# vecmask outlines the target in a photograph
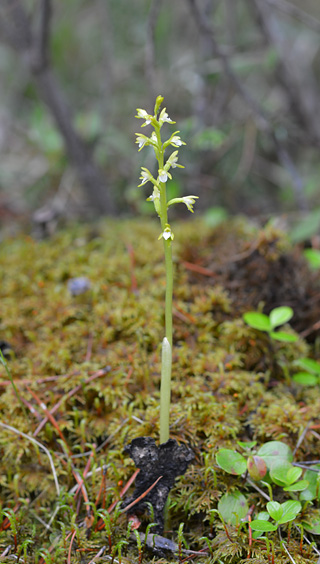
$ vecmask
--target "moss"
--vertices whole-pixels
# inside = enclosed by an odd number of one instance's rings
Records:
[[[59,514],[51,521],[49,533],[42,522],[49,523],[57,505],[57,493],[48,456],[32,442],[0,427],[0,500],[3,507],[16,508],[19,533],[17,543],[33,538],[26,562],[35,562],[36,549],[49,548],[54,541],[53,562],[65,557],[71,543],[62,534],[63,529],[72,530],[72,517],[78,525],[84,522],[86,511],[83,499],[75,495],[75,471],[82,475],[87,464],[86,492],[91,503],[99,497],[98,507],[112,503],[134,471],[132,461],[123,454],[124,445],[137,436],[159,436],[159,403],[160,344],[163,334],[164,269],[158,224],[152,222],[111,221],[93,226],[74,226],[43,242],[24,237],[2,242],[0,250],[1,339],[9,342],[15,352],[8,364],[25,405],[27,417],[23,412],[5,373],[1,367],[0,398],[1,421],[38,440],[51,451],[61,489]],[[247,282],[255,267],[268,273],[267,265],[292,264],[296,255],[298,268],[302,259],[290,246],[284,236],[270,227],[260,231],[239,219],[213,230],[196,221],[177,226],[174,249],[175,257],[174,335],[171,436],[193,447],[197,461],[177,482],[170,496],[169,515],[171,531],[177,531],[181,521],[185,523],[185,536],[194,551],[205,547],[200,537],[213,535],[212,552],[200,562],[269,562],[265,544],[256,542],[250,549],[247,528],[228,528],[229,538],[218,518],[211,519],[222,493],[240,488],[258,508],[263,509],[262,498],[240,478],[226,474],[215,465],[215,452],[222,447],[235,449],[239,440],[257,440],[259,445],[268,440],[282,440],[294,448],[298,444],[298,460],[319,459],[317,429],[319,425],[320,395],[318,388],[302,388],[291,381],[290,374],[294,361],[302,356],[314,355],[314,342],[270,343],[267,336],[247,327],[240,316],[243,311],[257,306],[258,287],[254,285],[253,300]],[[79,537],[74,544],[72,562],[81,562],[82,548],[88,562],[106,542],[106,530],[93,532],[89,540],[80,528]],[[317,562],[317,556],[305,543],[300,554],[300,536],[294,531],[287,547],[297,563]],[[91,288],[81,296],[72,297],[68,289],[68,279],[83,275],[90,280]],[[112,546],[126,537],[126,520],[124,514],[115,520]],[[14,547],[13,530],[4,526],[0,533],[0,555],[10,543]],[[127,552],[123,550],[122,561],[138,561],[138,548],[130,537]],[[275,543],[275,562],[288,562],[276,535],[270,536]],[[168,554],[164,558],[145,552],[145,561],[178,562],[177,558]],[[56,425],[50,420],[38,430],[44,415],[41,403],[52,411]],[[271,295],[270,280],[266,275],[265,285],[259,282],[263,297]],[[208,270],[205,276],[197,266]],[[294,314],[301,317],[297,306]]]

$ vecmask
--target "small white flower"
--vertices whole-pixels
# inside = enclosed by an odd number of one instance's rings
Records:
[[[197,198],[199,197],[191,195],[182,198],[183,203],[187,206],[188,210],[192,213],[194,213],[193,206],[195,203],[195,199],[199,199]]]
[[[168,207],[174,204],[180,203],[184,203],[187,207],[190,212],[193,213],[193,206],[195,202],[196,201],[194,200],[199,198],[196,196],[195,196],[192,195],[188,196],[180,198],[176,198],[172,199],[167,203],[167,207]]]
[[[143,167],[141,169],[141,174],[140,178],[141,182],[138,187],[142,186],[143,185],[149,181],[153,181],[154,180],[149,170]]]
[[[164,107],[160,114],[159,119],[159,121],[158,119],[160,125],[163,125],[164,122],[172,123],[176,123],[174,121],[170,119],[166,111],[166,107],[165,109]]]
[[[135,117],[139,119],[144,119],[145,121],[146,122],[142,125],[145,126],[151,123],[152,116],[145,111],[147,110],[137,108],[137,114]]]
[[[166,168],[169,164],[169,167],[176,168],[176,167],[183,168],[185,168],[181,165],[177,164],[178,158],[178,151],[174,151],[169,157],[166,163]]]
[[[172,241],[174,238],[174,236],[169,225],[166,226],[164,230],[160,235],[158,239],[164,238],[163,239],[167,240],[171,239]]]
[[[136,142],[138,145],[140,150],[149,142],[149,138],[145,136],[140,134],[136,134],[137,136]]]
[[[180,136],[175,135],[175,136],[172,137],[170,144],[171,144],[176,147],[179,147],[186,144],[181,140]]]

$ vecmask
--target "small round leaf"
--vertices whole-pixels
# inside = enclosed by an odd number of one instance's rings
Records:
[[[279,524],[283,524],[288,522],[294,520],[297,515],[301,510],[301,503],[298,501],[295,501],[291,500],[281,504],[281,506],[283,513],[280,519],[277,520]]]
[[[289,446],[284,443],[280,441],[269,441],[260,448],[257,453],[261,457],[262,457],[266,463],[269,471],[272,467],[282,465],[283,461],[287,461],[292,462],[293,458],[292,452]]]
[[[296,364],[301,368],[313,374],[319,374],[320,376],[320,363],[312,359],[308,358],[302,358],[295,362],[295,364]]]
[[[308,372],[299,372],[295,374],[294,374],[292,378],[297,383],[304,386],[313,386],[317,385],[319,380],[318,376],[311,374]]]
[[[262,331],[266,331],[268,332],[272,330],[272,327],[268,316],[262,313],[256,312],[248,312],[243,315],[243,317],[244,321],[251,327]]]
[[[301,491],[301,492],[307,489],[309,485],[309,484],[308,480],[301,480],[291,485],[284,488],[283,487],[284,491]]]
[[[236,452],[229,449],[220,449],[216,455],[216,461],[220,468],[231,474],[236,475],[240,475],[245,472],[247,467],[246,460],[242,455]]]
[[[233,525],[237,525],[241,520],[245,518],[248,512],[249,508],[247,501],[244,495],[239,491],[235,491],[229,494],[224,494],[221,498],[218,504],[218,510],[223,518],[225,522]]]
[[[293,316],[293,311],[291,307],[283,306],[275,308],[270,312],[270,313],[269,317],[272,328],[282,325],[288,322]]]
[[[281,504],[275,501],[271,501],[267,503],[267,508],[268,512],[273,519],[278,522],[281,518],[283,514],[283,508]]]
[[[278,332],[273,331],[271,333],[270,331],[270,336],[275,340],[277,340],[283,342],[296,342],[298,339],[299,338],[295,335],[281,331],[276,331]]]
[[[277,526],[267,521],[258,519],[260,520],[253,520],[250,524],[250,526],[253,530],[261,532],[269,532],[277,530]]]

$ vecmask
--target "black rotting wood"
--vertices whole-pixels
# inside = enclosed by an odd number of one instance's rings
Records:
[[[168,495],[174,483],[177,476],[184,474],[189,464],[194,459],[194,454],[189,448],[184,445],[179,445],[175,440],[171,439],[157,447],[154,439],[150,437],[141,437],[133,440],[130,444],[125,447],[125,451],[134,460],[136,467],[141,470],[136,479],[134,492],[132,497],[126,500],[123,505],[124,508],[144,494],[157,479],[161,477],[159,481],[151,491],[140,501],[135,506],[135,511],[143,513],[147,508],[148,501],[153,506],[154,514],[154,520],[157,524],[153,531],[159,533],[163,533],[164,523],[164,519],[163,512]]]

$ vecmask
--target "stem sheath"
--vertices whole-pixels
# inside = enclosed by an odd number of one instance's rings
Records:
[[[172,356],[171,346],[168,339],[165,337],[162,343],[162,359],[161,378],[160,401],[160,444],[167,442],[169,439],[169,418],[171,394],[171,378]]]

